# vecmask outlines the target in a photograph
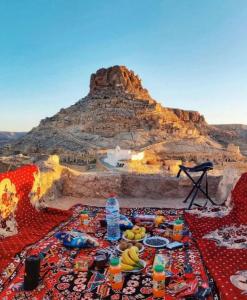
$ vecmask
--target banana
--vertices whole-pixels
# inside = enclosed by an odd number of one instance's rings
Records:
[[[123,271],[131,271],[135,269],[135,267],[127,264],[121,263],[121,267]]]
[[[130,249],[127,249],[123,252],[122,257],[122,263],[133,266],[137,265],[136,264],[136,262],[130,258],[128,250]]]
[[[128,254],[131,259],[136,263],[138,263],[140,259],[139,258],[139,257],[135,248],[139,249],[136,247],[132,247],[128,249],[126,250],[128,250]]]

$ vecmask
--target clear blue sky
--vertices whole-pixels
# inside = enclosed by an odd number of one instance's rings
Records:
[[[0,101],[1,105],[0,130],[26,131],[39,124],[40,119],[55,114],[60,108],[69,106],[88,93],[90,74],[100,68],[118,64],[125,65],[138,73],[154,98],[166,106],[197,110],[204,114],[209,123],[247,123],[247,0],[241,0],[78,0],[0,0]]]

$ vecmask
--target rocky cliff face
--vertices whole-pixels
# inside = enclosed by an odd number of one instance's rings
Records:
[[[93,97],[97,96],[98,97],[104,97],[108,95],[112,96],[116,95],[117,96],[121,93],[130,95],[136,99],[141,99],[152,100],[147,90],[143,88],[140,79],[132,70],[128,70],[125,66],[114,66],[112,67],[99,69],[96,73],[91,75],[90,84],[90,89],[89,96]]]
[[[46,152],[50,153],[55,152],[60,153],[71,152],[90,153],[99,149],[106,148],[111,148],[117,145],[126,148],[133,148],[137,149],[172,138],[173,139],[196,136],[199,136],[207,127],[204,117],[197,112],[190,111],[186,111],[178,109],[164,108],[151,97],[146,89],[142,86],[140,78],[124,66],[116,66],[105,69],[104,68],[91,75],[90,84],[90,90],[87,96],[68,108],[64,109],[52,117],[42,120],[39,126],[35,128],[14,145],[16,150],[27,152]]]

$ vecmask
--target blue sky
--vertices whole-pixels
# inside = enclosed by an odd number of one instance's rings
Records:
[[[40,119],[55,114],[60,108],[69,106],[88,93],[90,74],[100,68],[118,64],[125,65],[140,75],[144,85],[155,99],[166,106],[200,111],[206,118],[209,123],[247,123],[247,0],[85,0],[21,0],[0,0],[0,99],[1,107],[0,130],[26,131],[39,124]]]

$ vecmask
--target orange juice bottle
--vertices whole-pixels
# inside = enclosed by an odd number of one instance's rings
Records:
[[[109,282],[113,290],[121,290],[123,286],[123,278],[121,270],[120,262],[119,258],[115,257],[117,258],[112,258],[110,261],[110,266],[108,271],[109,277]]]
[[[89,216],[87,212],[88,211],[82,211],[80,217],[82,228],[83,231],[87,232],[89,221]]]
[[[177,241],[181,241],[183,236],[183,221],[179,219],[178,219],[174,222],[173,229],[173,240]]]
[[[165,278],[164,267],[161,265],[156,265],[154,269],[153,278],[153,296],[159,298],[165,297]]]

